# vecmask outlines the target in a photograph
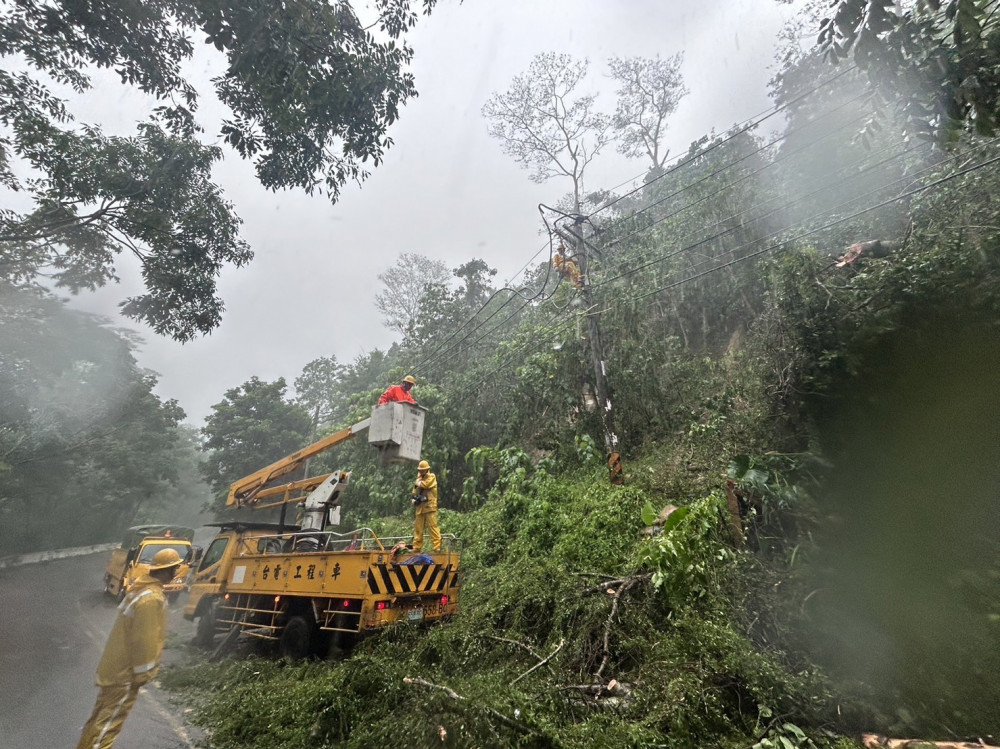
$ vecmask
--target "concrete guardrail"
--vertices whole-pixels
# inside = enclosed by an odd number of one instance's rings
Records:
[[[117,547],[119,543],[107,543],[89,546],[29,553],[0,557],[0,569],[24,565],[79,556],[108,551]]]

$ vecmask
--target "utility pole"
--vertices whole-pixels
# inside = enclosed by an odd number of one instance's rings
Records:
[[[571,232],[580,270],[581,281],[580,292],[585,305],[592,363],[595,377],[596,395],[604,433],[604,443],[611,483],[617,485],[624,483],[618,437],[615,428],[615,421],[610,392],[607,381],[607,374],[599,321],[600,313],[594,306],[589,276],[589,256],[588,247],[584,237],[583,216],[576,215]]]

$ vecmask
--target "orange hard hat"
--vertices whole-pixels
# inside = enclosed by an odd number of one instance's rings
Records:
[[[412,385],[416,385],[416,380],[412,375],[408,375],[403,378],[402,382],[408,383]]]
[[[419,472],[420,471],[430,470],[430,464],[425,460],[421,460],[417,467]]]

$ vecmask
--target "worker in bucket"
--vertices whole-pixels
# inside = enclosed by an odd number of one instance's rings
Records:
[[[418,464],[418,475],[414,485],[412,499],[415,509],[413,548],[418,553],[422,551],[425,527],[430,536],[433,551],[440,551],[442,538],[437,520],[438,486],[435,474],[430,472],[430,465],[425,459]]]
[[[173,579],[182,560],[175,548],[164,548],[154,555],[147,574],[139,577],[118,607],[118,614],[97,669],[96,683],[100,690],[92,715],[84,727],[76,749],[109,749],[113,746],[138,695],[139,689],[156,676],[164,643],[166,626],[166,601],[162,586]]]
[[[381,406],[393,402],[403,402],[418,405],[410,393],[416,382],[415,378],[411,375],[407,375],[400,383],[389,387],[383,392],[378,401],[377,405]]]

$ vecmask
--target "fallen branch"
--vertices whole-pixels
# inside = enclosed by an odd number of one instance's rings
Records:
[[[561,688],[560,691],[578,693],[578,698],[589,706],[604,708],[624,708],[631,702],[633,692],[631,685],[622,684],[613,679],[608,685],[600,684],[570,685]]]
[[[596,680],[600,680],[604,669],[610,657],[610,639],[611,629],[617,614],[619,603],[622,595],[635,585],[638,580],[634,578],[627,581],[613,593],[613,602],[611,611],[606,621],[603,642],[603,656],[602,661],[595,675]]]
[[[566,685],[560,688],[560,691],[577,691],[590,696],[599,697],[603,694],[612,695],[618,697],[629,697],[632,692],[632,686],[612,680],[609,684]]]
[[[451,699],[458,702],[467,702],[467,699],[463,697],[448,687],[431,683],[421,678],[411,677],[403,677],[403,683],[409,685],[418,685],[442,691]],[[521,733],[528,734],[535,733],[532,729],[513,719],[508,717],[489,707],[482,707],[482,709],[491,717],[506,726]]]
[[[565,643],[565,639],[563,638],[553,652],[547,657],[539,662],[527,671],[512,681],[509,685],[511,687],[524,678],[542,666],[548,663],[562,648]]]
[[[520,647],[528,652],[537,659],[541,659],[543,657],[529,646],[519,641],[494,635],[487,635],[490,639],[515,645]]]
[[[587,595],[595,593],[602,592],[619,585],[626,585],[630,586],[638,582],[643,582],[651,579],[653,573],[644,573],[633,576],[608,581],[581,591],[581,595]]]

